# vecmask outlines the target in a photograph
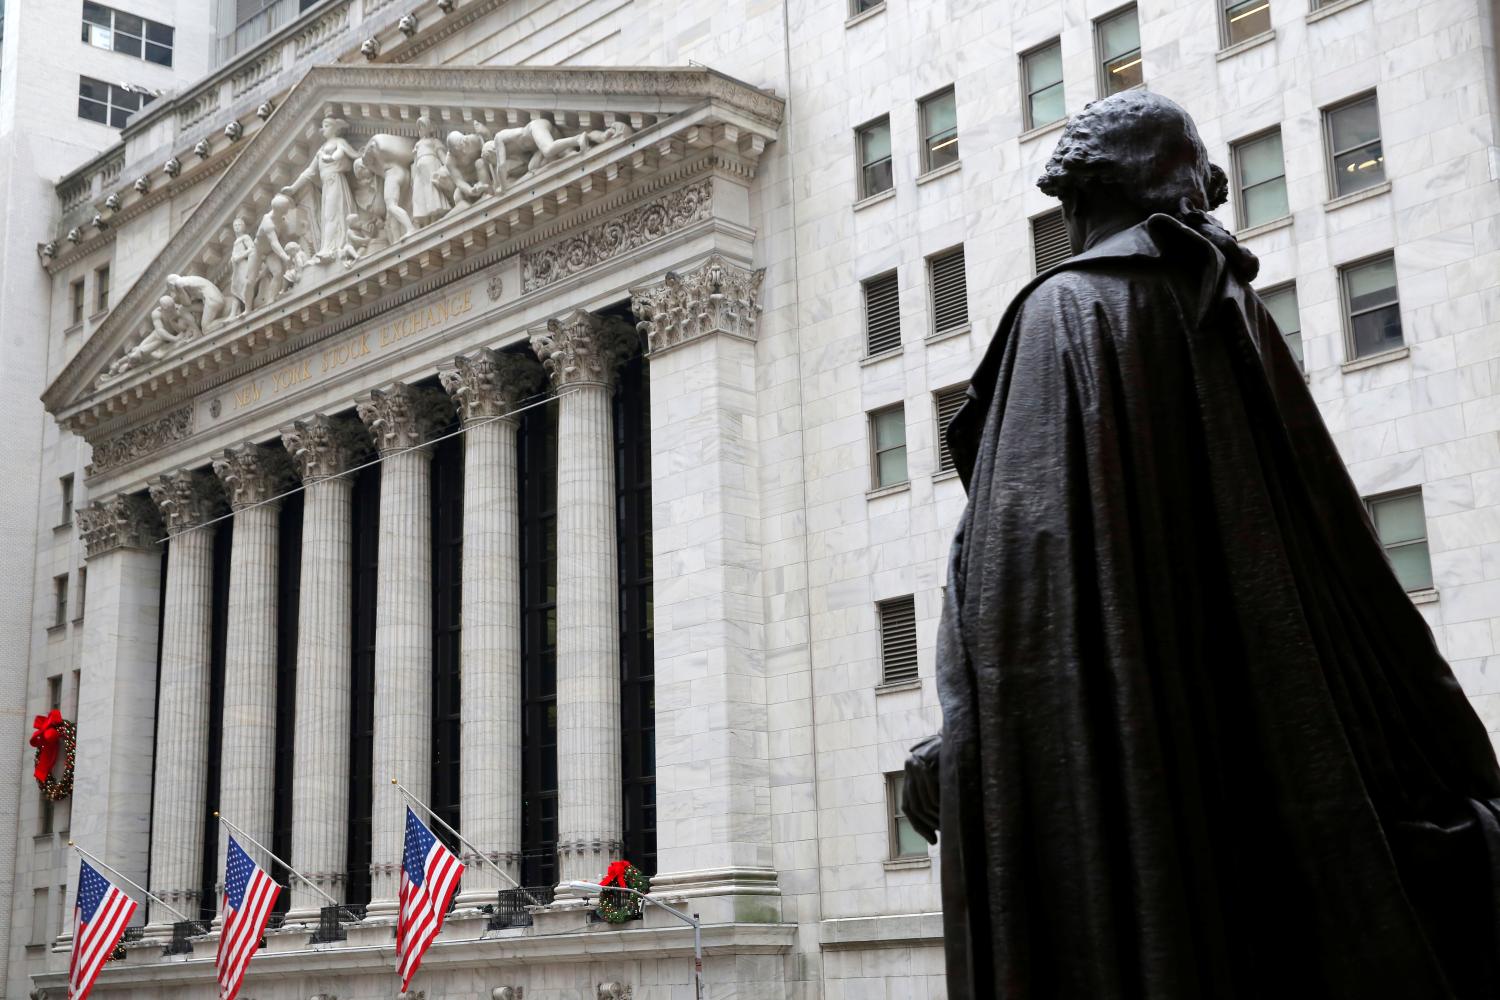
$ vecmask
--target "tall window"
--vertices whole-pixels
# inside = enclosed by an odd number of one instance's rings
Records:
[[[61,675],[55,675],[48,678],[48,698],[47,707],[52,710],[60,710],[62,706],[62,687],[63,679]]]
[[[294,774],[297,763],[295,752],[295,734],[298,722],[296,702],[297,648],[300,619],[301,551],[303,531],[304,493],[296,492],[283,499],[277,522],[277,544],[275,708],[272,837],[270,846],[273,853],[283,858],[291,857],[292,838]],[[284,914],[290,908],[291,892],[281,892],[273,912]],[[285,869],[273,862],[271,876],[285,883],[291,878]]]
[[[69,580],[67,573],[54,577],[54,604],[52,620],[53,627],[64,625],[67,620]]]
[[[1422,495],[1420,488],[1366,499],[1366,503],[1381,543],[1397,577],[1408,592],[1432,589],[1433,582]]]
[[[855,133],[860,171],[859,194],[862,199],[891,189],[893,184],[890,125],[888,115],[859,128]]]
[[[143,59],[164,66],[171,67],[173,59],[174,27],[85,0],[82,6],[82,40],[90,45]]]
[[[1259,293],[1261,300],[1285,339],[1288,347],[1300,367],[1305,371],[1305,364],[1302,339],[1300,332],[1300,313],[1295,283],[1291,282]]]
[[[522,707],[522,847],[521,882],[528,887],[549,887],[557,883],[556,857],[558,805],[557,762],[557,611],[557,452],[558,407],[553,403],[524,412],[517,441],[517,473],[520,498]]]
[[[464,466],[464,437],[457,434],[432,445],[430,511],[432,554],[432,701],[431,806],[448,825],[461,829],[460,790],[461,667],[460,662],[461,629]],[[446,832],[434,831],[454,851],[460,847]],[[446,429],[449,433],[459,430],[455,418]]]
[[[1281,133],[1276,130],[1233,144],[1232,155],[1236,178],[1236,208],[1241,228],[1248,228],[1283,218],[1289,214]]]
[[[882,682],[887,684],[913,680],[918,677],[917,646],[915,623],[914,596],[906,595],[877,603],[881,650]]]
[[[234,519],[226,518],[211,526],[214,536],[211,575],[210,653],[208,666],[209,690],[208,747],[222,747],[224,723],[224,701],[227,664],[227,630]],[[203,824],[202,851],[198,905],[200,920],[211,921],[217,912],[219,901],[217,887],[221,854],[220,823],[208,821]],[[207,764],[205,809],[210,815],[220,808],[222,763],[219,753],[209,753]]]
[[[1034,273],[1039,274],[1061,263],[1073,255],[1063,211],[1059,208],[1030,219]]]
[[[1353,360],[1402,347],[1403,339],[1393,254],[1386,255],[1342,268],[1340,274],[1345,313],[1348,357]]]
[[[95,270],[95,314],[101,313],[107,310],[110,304],[111,280],[110,265],[104,265]]]
[[[867,356],[874,356],[898,349],[901,345],[898,278],[896,270],[867,280],[862,285],[864,305],[867,347]]]
[[[78,117],[120,129],[124,127],[130,115],[154,99],[153,95],[145,94],[114,84],[83,76],[79,77]]]
[[[1142,62],[1137,7],[1131,5],[1096,22],[1096,42],[1099,60],[1101,92],[1106,96],[1129,89],[1143,82]]]
[[[60,518],[57,525],[62,526],[71,524],[73,519],[74,495],[74,478],[72,473],[59,478],[60,502]]]
[[[964,328],[969,322],[967,295],[966,270],[964,248],[960,246],[929,258],[928,265],[933,315],[933,335]]]
[[[1271,26],[1270,0],[1223,0],[1223,41],[1226,46],[1233,45],[1269,31]]]
[[[872,450],[872,487],[878,489],[908,482],[904,411],[902,403],[869,413]]]
[[[889,772],[885,775],[887,804],[889,847],[889,858],[894,860],[928,857],[928,846],[904,814],[903,798],[904,788],[904,772]]]
[[[959,152],[955,89],[950,87],[919,102],[920,120],[923,133],[922,159],[924,172],[935,170],[959,160]]]
[[[353,474],[350,535],[351,576],[350,581],[350,642],[351,654],[349,804],[346,855],[347,875],[345,900],[352,906],[362,906],[370,900],[371,826],[374,721],[376,600],[378,587],[381,474],[381,464],[370,464]]]
[[[1342,196],[1380,184],[1385,180],[1381,134],[1377,98],[1373,93],[1325,110],[1325,135],[1332,196]]]
[[[85,310],[85,286],[83,278],[79,278],[70,283],[70,326],[75,326],[81,324],[84,318]]]
[[[941,389],[933,394],[937,427],[938,459],[937,470],[940,473],[954,469],[954,461],[947,443],[946,430],[949,424],[967,397],[967,383]]]
[[[76,592],[73,602],[75,608],[74,621],[77,622],[82,620],[85,614],[86,608],[87,578],[87,566],[80,566],[77,572],[77,581]]]
[[[1053,40],[1022,55],[1022,75],[1026,98],[1024,106],[1024,127],[1028,129],[1038,128],[1059,120],[1065,116],[1064,103],[1063,73],[1060,40]]]

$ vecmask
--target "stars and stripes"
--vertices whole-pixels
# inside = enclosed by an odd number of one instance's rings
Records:
[[[137,907],[136,902],[102,876],[86,860],[82,860],[78,884],[72,952],[69,973],[69,1000],[86,1000],[101,969],[123,936],[126,926]]]
[[[249,856],[231,835],[228,840],[222,929],[216,960],[221,1000],[234,1000],[238,993],[249,962],[259,948],[263,933],[281,889]]]
[[[425,952],[439,931],[462,873],[462,865],[454,854],[444,847],[408,806],[399,897],[397,932],[398,971],[404,993],[417,970]]]

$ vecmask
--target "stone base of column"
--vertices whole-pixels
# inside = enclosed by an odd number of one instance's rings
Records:
[[[651,881],[651,895],[669,901],[683,900],[678,908],[699,914],[704,923],[779,923],[782,919],[781,894],[777,872],[768,868],[734,867],[658,874]],[[645,909],[647,926],[659,925],[658,916],[666,921],[677,921],[669,914],[649,906]]]
[[[509,855],[504,852],[491,852],[481,855],[470,852],[465,852],[459,857],[466,867],[460,889],[455,898],[459,907],[495,904],[499,891],[515,889],[519,884],[520,855]],[[490,864],[496,865],[510,876],[510,881],[503,878]]]

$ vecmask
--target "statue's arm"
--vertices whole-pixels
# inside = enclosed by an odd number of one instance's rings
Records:
[[[940,761],[942,738],[941,733],[925,739],[912,747],[905,763],[905,777],[902,806],[904,814],[918,834],[930,843],[936,844],[940,813]]]

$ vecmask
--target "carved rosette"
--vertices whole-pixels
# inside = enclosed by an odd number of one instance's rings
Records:
[[[281,430],[283,445],[303,482],[308,483],[340,475],[367,458],[370,451],[369,437],[363,426],[353,421],[317,414],[304,421],[297,421]]]
[[[640,321],[637,327],[646,335],[648,354],[654,355],[704,336],[723,334],[751,341],[756,339],[764,269],[745,269],[715,252],[699,266],[685,272],[668,272],[659,284],[632,290],[632,309]]]
[[[375,446],[383,457],[402,451],[420,447],[428,442],[451,416],[450,404],[443,394],[397,382],[386,390],[373,389],[367,397],[357,402],[357,414],[369,430]]]
[[[225,512],[222,488],[214,476],[195,470],[182,469],[164,474],[152,480],[148,488],[151,499],[160,511],[169,535],[196,528]]]
[[[563,318],[549,320],[544,330],[534,331],[531,336],[533,349],[545,367],[554,387],[558,389],[577,384],[598,383],[611,386],[620,366],[634,353],[639,341],[629,324],[616,318],[602,318],[582,310],[577,310]]]
[[[155,547],[163,532],[160,514],[147,496],[139,494],[120,494],[98,501],[76,513],[77,528],[89,559],[120,548],[150,549]]]
[[[472,355],[457,358],[440,372],[441,384],[451,396],[465,426],[475,421],[504,417],[543,387],[545,379],[542,367],[531,357],[515,353],[482,349]]]
[[[246,443],[227,449],[212,461],[214,472],[223,483],[232,509],[237,511],[276,500],[291,482],[292,472],[290,464],[284,451],[252,443]]]

